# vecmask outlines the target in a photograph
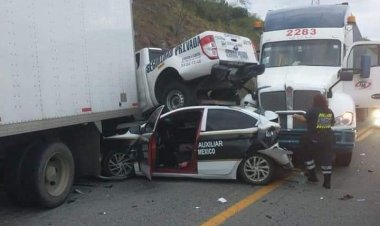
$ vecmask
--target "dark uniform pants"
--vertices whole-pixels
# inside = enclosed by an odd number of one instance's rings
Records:
[[[314,136],[307,134],[302,136],[300,142],[301,147],[303,155],[305,166],[307,170],[312,170],[316,167],[315,163],[315,159],[319,159],[321,164],[321,170],[323,174],[331,174],[332,170],[332,157],[333,155],[331,147],[332,145],[331,135],[319,136]]]

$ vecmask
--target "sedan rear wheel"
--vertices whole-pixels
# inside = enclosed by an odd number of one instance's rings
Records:
[[[264,155],[256,153],[255,153],[250,156],[244,159],[240,165],[239,168],[240,179],[241,178],[246,182],[250,184],[257,185],[264,185],[270,182],[273,178],[275,169],[273,161],[268,157]]]

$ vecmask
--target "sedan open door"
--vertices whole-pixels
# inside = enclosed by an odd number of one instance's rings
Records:
[[[139,165],[142,172],[150,181],[152,178],[152,166],[154,162],[154,158],[156,150],[156,134],[155,134],[157,123],[163,110],[164,106],[160,106],[152,113],[147,122],[142,128],[140,142],[138,150],[139,154]]]

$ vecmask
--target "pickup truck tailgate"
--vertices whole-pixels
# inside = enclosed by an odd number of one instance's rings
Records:
[[[243,62],[246,63],[258,63],[254,50],[252,43],[248,38],[243,37],[235,35],[224,33],[214,33],[214,38],[217,48],[219,59],[222,61]]]

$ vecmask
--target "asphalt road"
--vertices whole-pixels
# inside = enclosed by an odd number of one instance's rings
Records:
[[[275,183],[267,186],[251,186],[235,181],[176,179],[155,178],[150,182],[141,176],[120,182],[104,182],[92,180],[84,180],[77,183],[74,191],[64,205],[51,210],[43,210],[26,207],[19,207],[8,201],[4,193],[0,191],[0,225],[118,225],[213,225],[217,224],[232,225],[350,225],[379,225],[380,217],[380,154],[379,145],[380,129],[371,129],[361,128],[360,134],[351,165],[343,168],[337,167],[333,169],[332,183],[332,190],[327,190],[322,187],[322,174],[318,175],[321,181],[315,184],[306,182],[305,178],[298,170],[278,173]],[[220,198],[224,198],[228,201],[224,203],[216,201]]]

